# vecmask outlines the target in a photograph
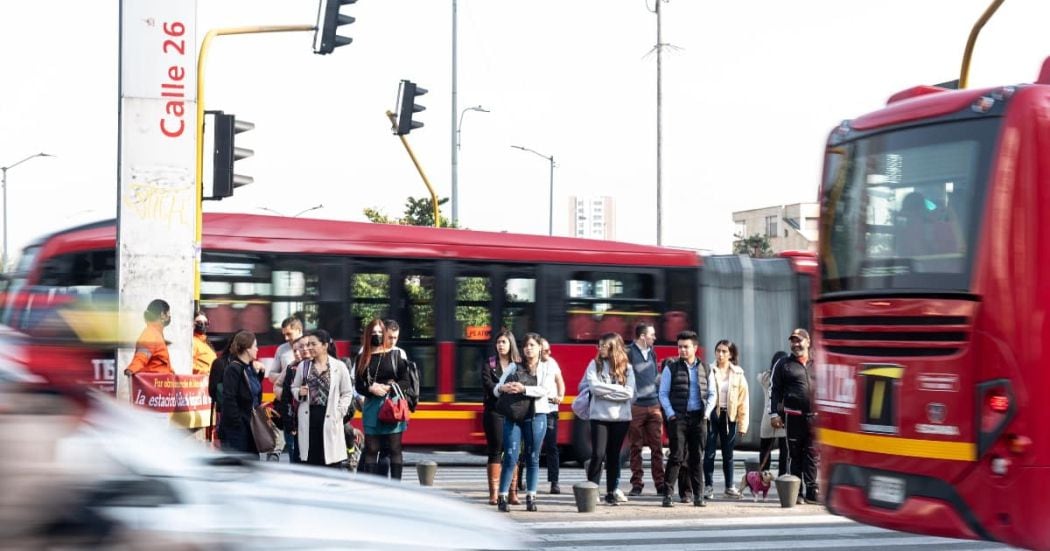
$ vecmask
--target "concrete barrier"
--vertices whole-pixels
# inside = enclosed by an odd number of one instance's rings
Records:
[[[433,486],[437,467],[437,463],[433,461],[424,461],[417,463],[416,468],[420,486]]]
[[[598,485],[591,482],[581,482],[573,485],[573,492],[578,512],[583,513],[590,513],[596,510],[598,499]]]
[[[801,479],[793,475],[786,474],[779,477],[774,481],[782,508],[788,508],[793,507],[796,503],[801,485]]]

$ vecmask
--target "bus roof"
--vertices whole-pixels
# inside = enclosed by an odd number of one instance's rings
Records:
[[[965,108],[981,97],[998,88],[983,88],[959,90],[942,89],[941,91],[925,90],[920,94],[910,95],[907,90],[892,96],[887,106],[880,110],[860,116],[851,122],[852,129],[867,130],[950,114]]]
[[[469,230],[312,219],[301,219],[253,214],[205,213],[203,230],[204,249],[214,251],[245,251],[413,258],[453,258],[462,260],[654,266],[698,266],[701,262],[699,255],[692,251],[611,241]],[[108,220],[57,232],[34,243],[45,247],[38,253],[44,258],[66,253],[115,247],[115,220]]]

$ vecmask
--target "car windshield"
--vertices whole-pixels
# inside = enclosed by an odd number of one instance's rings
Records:
[[[921,291],[968,291],[984,196],[999,121],[998,117],[902,129],[860,138],[828,149],[822,198],[821,288],[823,293],[890,290]]]

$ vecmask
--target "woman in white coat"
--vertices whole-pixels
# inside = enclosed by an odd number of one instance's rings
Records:
[[[352,404],[353,384],[348,367],[335,357],[334,344],[329,334],[322,329],[309,334],[306,338],[306,346],[314,356],[312,360],[304,361],[296,373],[292,385],[292,393],[298,400],[298,439],[300,459],[308,464],[335,466],[347,459],[343,420]]]

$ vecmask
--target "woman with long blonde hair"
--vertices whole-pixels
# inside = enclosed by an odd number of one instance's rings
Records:
[[[596,484],[600,483],[602,463],[606,463],[606,504],[617,506],[616,492],[620,474],[620,451],[632,420],[631,403],[635,393],[634,373],[630,366],[622,337],[615,333],[605,333],[599,340],[597,356],[589,363],[578,391],[591,393],[590,402],[591,458],[587,468],[588,480]]]

